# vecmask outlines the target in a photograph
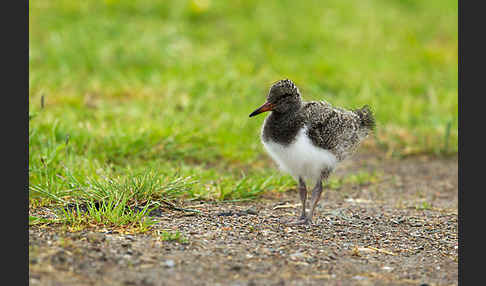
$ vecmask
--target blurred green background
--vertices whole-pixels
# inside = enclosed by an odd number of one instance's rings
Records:
[[[191,185],[183,190],[187,196],[198,198],[221,199],[251,197],[265,190],[280,190],[293,183],[289,176],[278,175],[260,145],[259,135],[264,116],[249,119],[248,114],[263,103],[271,83],[288,77],[298,84],[305,100],[323,100],[350,109],[369,104],[376,113],[377,131],[363,145],[360,152],[375,149],[397,156],[420,154],[447,156],[457,154],[458,117],[458,2],[433,0],[301,1],[232,1],[198,0],[187,1],[109,0],[101,1],[37,0],[29,2],[29,173],[31,197],[44,196],[55,198],[74,196],[74,191],[87,190],[90,182],[107,178],[130,178],[154,169],[169,182],[178,178],[192,178]]]

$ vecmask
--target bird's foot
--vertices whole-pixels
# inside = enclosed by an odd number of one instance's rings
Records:
[[[308,225],[312,224],[312,220],[307,217],[300,217],[299,219],[295,221],[287,222],[286,224],[290,226],[303,225]]]

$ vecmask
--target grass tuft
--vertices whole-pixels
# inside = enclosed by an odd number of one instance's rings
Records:
[[[179,231],[174,232],[162,231],[163,232],[159,232],[159,236],[162,241],[173,242],[177,242],[183,244],[187,244],[189,243],[189,239],[181,234],[181,232]]]

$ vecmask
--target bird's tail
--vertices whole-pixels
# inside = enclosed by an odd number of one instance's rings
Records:
[[[367,104],[360,109],[357,109],[353,111],[358,115],[360,119],[360,126],[369,130],[374,130],[375,126],[375,119],[373,113],[371,109]]]

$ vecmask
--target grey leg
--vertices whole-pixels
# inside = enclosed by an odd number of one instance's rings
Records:
[[[305,190],[305,185],[303,181],[299,177],[299,190],[301,198],[303,204],[302,215],[298,221],[290,224],[291,225],[299,225],[308,224],[312,223],[313,214],[319,200],[321,196],[323,189],[322,180],[326,180],[332,171],[333,170],[326,170],[322,172],[321,177],[316,183],[315,187],[313,188],[310,206],[310,212],[305,216],[306,213],[305,210],[306,193],[301,190]],[[302,185],[304,188],[301,188]]]
[[[321,196],[323,188],[322,185],[322,181],[319,180],[316,184],[312,192],[311,204],[310,207],[310,213],[309,213],[307,218],[306,219],[307,223],[311,223],[315,208]]]
[[[286,224],[291,225],[298,225],[305,224],[307,219],[306,208],[307,193],[307,189],[304,181],[300,176],[299,178],[299,184],[298,188],[301,201],[302,205],[302,209],[300,217],[295,221],[287,222],[286,223]]]
[[[306,205],[307,191],[305,183],[302,178],[299,177],[299,192],[302,205],[302,210],[301,215],[299,219],[302,220],[306,218]]]
[[[329,170],[324,170],[321,174],[321,178],[317,181],[312,193],[310,209],[310,213],[308,215],[306,219],[306,223],[312,223],[312,220],[315,208],[320,199],[323,190],[322,181],[327,179],[333,170],[331,169],[327,169]]]

